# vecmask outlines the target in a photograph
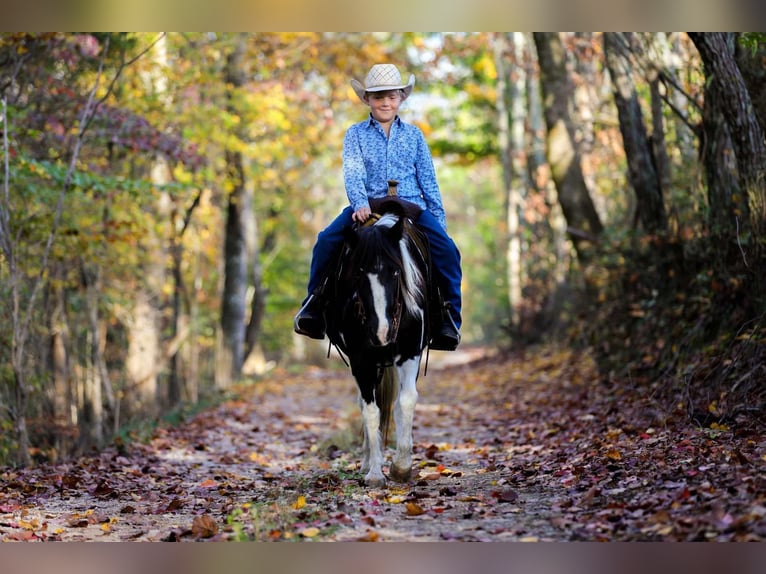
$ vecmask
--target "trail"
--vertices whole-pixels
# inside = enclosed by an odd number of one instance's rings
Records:
[[[544,349],[505,357],[470,348],[460,353],[432,353],[428,373],[420,378],[414,429],[415,469],[410,484],[390,483],[383,489],[361,487],[357,466],[361,456],[356,391],[349,372],[332,364],[294,374],[277,370],[261,381],[236,387],[231,399],[172,428],[158,429],[149,442],[110,447],[96,455],[60,464],[0,472],[0,541],[188,541],[211,540],[301,541],[381,541],[762,540],[766,534],[766,448],[762,429],[745,423],[741,428],[701,429],[687,423],[672,405],[657,405],[650,394],[601,380],[589,356],[561,349]]]

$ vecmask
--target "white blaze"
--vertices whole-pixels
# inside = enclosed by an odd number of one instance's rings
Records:
[[[386,344],[387,340],[389,326],[386,316],[386,303],[385,290],[379,279],[378,275],[370,273],[368,277],[370,285],[374,308],[374,312],[377,319],[378,328],[376,333],[380,344]]]

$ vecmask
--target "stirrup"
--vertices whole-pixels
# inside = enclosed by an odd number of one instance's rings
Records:
[[[442,311],[442,322],[436,334],[431,339],[429,345],[430,349],[446,351],[455,351],[460,343],[461,337],[459,331],[450,311],[451,305],[446,303]]]

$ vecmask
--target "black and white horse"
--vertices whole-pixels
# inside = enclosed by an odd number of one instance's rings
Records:
[[[380,215],[375,222],[349,231],[335,286],[335,296],[327,311],[329,339],[348,357],[352,373],[358,385],[364,435],[362,469],[365,485],[376,487],[384,485],[386,480],[383,470],[385,444],[392,405],[396,430],[396,451],[389,469],[390,478],[402,482],[409,481],[412,465],[412,422],[418,395],[416,384],[419,373],[421,354],[428,341],[428,270],[426,241],[421,232],[412,225],[402,202],[391,199],[384,202],[376,210]]]

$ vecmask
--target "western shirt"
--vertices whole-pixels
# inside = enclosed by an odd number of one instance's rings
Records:
[[[398,196],[430,211],[445,230],[447,229],[445,213],[429,147],[422,132],[417,126],[402,121],[398,116],[393,120],[388,138],[379,122],[370,115],[367,120],[354,124],[347,130],[343,144],[343,171],[346,194],[354,211],[369,206],[368,199],[387,196],[388,180],[398,180]]]

